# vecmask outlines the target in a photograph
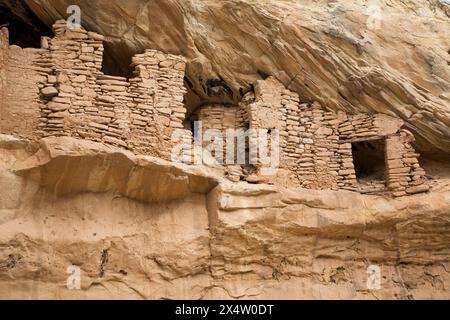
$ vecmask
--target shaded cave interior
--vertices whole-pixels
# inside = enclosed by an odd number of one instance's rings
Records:
[[[352,153],[353,161],[356,177],[360,191],[365,192],[376,191],[376,190],[380,191],[386,189],[386,152],[385,139],[377,139],[375,140],[369,140],[354,142],[352,144]]]

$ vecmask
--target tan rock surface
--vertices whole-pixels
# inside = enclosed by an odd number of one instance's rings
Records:
[[[62,41],[73,50],[62,60],[87,67],[72,75],[57,70],[44,56],[61,48],[49,38],[42,38],[43,49],[20,49],[14,41],[29,45],[34,35],[26,34],[30,27],[38,29],[37,35],[52,36],[40,22],[50,26],[58,19],[67,17],[68,0],[0,0],[0,17],[13,16],[9,50],[0,50],[0,299],[100,299],[104,298],[151,299],[450,299],[450,142],[449,5],[443,0],[324,1],[184,0],[118,0],[78,1],[85,30],[65,34],[84,43]],[[396,199],[385,193],[367,196],[357,192],[329,190],[336,180],[320,166],[314,166],[314,156],[326,165],[334,151],[345,156],[334,165],[333,172],[356,182],[356,173],[347,167],[354,162],[350,141],[333,149],[325,138],[320,150],[307,151],[309,159],[299,163],[299,176],[312,190],[288,183],[275,184],[250,171],[245,183],[243,167],[189,166],[137,154],[158,154],[129,148],[149,139],[168,141],[152,124],[182,128],[200,104],[219,107],[229,110],[211,122],[221,128],[239,121],[237,103],[250,103],[254,97],[259,108],[249,115],[261,126],[276,127],[276,121],[284,111],[290,154],[302,154],[317,142],[311,136],[338,137],[332,129],[312,123],[298,108],[313,116],[310,110],[319,105],[351,114],[363,112],[338,126],[341,137],[395,134],[388,139],[386,155],[391,187],[400,188]],[[142,91],[133,92],[138,104],[129,103],[128,95],[119,95],[137,84],[127,78],[132,55],[134,65],[144,80],[151,76],[144,66],[158,65],[162,81],[142,82]],[[173,91],[177,108],[163,100],[156,118],[145,118],[153,95],[165,97],[166,91]],[[81,118],[66,122],[65,117],[75,111],[65,103],[74,93],[85,98],[73,105],[84,110],[80,114],[95,113],[90,122]],[[63,126],[89,125],[95,141],[82,134],[61,138]],[[81,289],[67,289],[68,267],[74,265],[81,269]],[[374,290],[367,287],[369,265],[381,267],[381,289]],[[42,139],[34,131],[40,120],[48,121],[52,136]],[[316,110],[314,117],[339,124],[343,116]],[[119,129],[125,123],[139,126],[141,134],[128,136]],[[294,179],[289,171],[280,169],[279,179],[286,183]],[[0,46],[7,47],[6,27],[0,31]],[[295,124],[308,120],[315,135]],[[257,92],[266,83],[273,83],[274,91]],[[103,70],[107,74],[99,76],[103,51],[101,41],[105,40]],[[184,84],[188,92],[183,102],[184,57],[187,63]],[[56,33],[65,30],[65,21],[56,22]],[[113,106],[128,101],[126,112]],[[415,138],[420,157],[409,145]],[[50,99],[48,106],[39,112],[39,104]],[[179,87],[169,81],[176,73]],[[152,89],[153,84],[162,82],[160,91]],[[296,135],[303,129],[302,144]],[[136,118],[127,113],[139,110]],[[320,172],[321,178],[306,174]],[[98,82],[96,90],[88,86]]]
[[[157,1],[136,0],[123,2],[115,0],[77,1],[81,8],[83,27],[106,35],[107,48],[111,66],[126,70],[132,55],[150,47],[188,57],[187,76],[192,87],[189,98],[191,108],[202,100],[238,101],[240,88],[247,92],[250,84],[261,75],[273,75],[287,87],[299,93],[302,99],[312,98],[332,108],[350,111],[373,111],[401,117],[417,135],[421,151],[448,153],[450,149],[449,52],[450,44],[448,31],[449,19],[449,6],[444,0],[360,1],[254,1],[246,0],[218,1],[214,0],[202,1],[189,0]],[[58,18],[66,18],[67,1],[26,0],[27,4],[37,16],[49,26]]]
[[[178,167],[152,157],[137,157],[116,148],[68,138],[50,138],[40,142],[39,150],[23,141],[3,136],[0,151],[0,288],[0,298],[218,298],[368,298],[428,298],[449,298],[450,195],[448,185],[428,194],[393,199],[344,191],[282,190],[274,186],[233,183],[217,178],[200,168]],[[367,269],[369,263],[381,266],[382,280],[381,290],[367,290]],[[67,269],[69,265],[81,266],[81,290],[66,289]],[[153,183],[164,189],[167,184],[177,186],[164,191],[166,202],[156,202],[163,194],[151,187]],[[144,195],[132,190],[148,190]],[[133,178],[129,167],[139,176]],[[219,179],[220,185],[210,190]],[[120,179],[126,173],[129,178]]]

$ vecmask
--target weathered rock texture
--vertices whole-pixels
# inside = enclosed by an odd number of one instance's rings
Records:
[[[90,1],[77,1],[82,11],[82,23],[85,28],[105,34],[110,65],[127,71],[132,56],[149,48],[187,57],[187,80],[190,87],[189,98],[191,108],[205,101],[226,101],[236,103],[253,82],[261,76],[273,75],[289,89],[300,94],[302,101],[310,98],[338,110],[357,112],[375,111],[402,118],[417,135],[420,150],[433,154],[437,151],[448,154],[450,149],[449,118],[449,54],[450,44],[448,35],[449,7],[445,0],[359,1],[255,1],[245,0],[221,1],[211,0],[203,1],[189,0],[153,1],[141,0],[127,1],[111,0]],[[67,18],[66,8],[73,3],[67,0],[25,0],[32,12],[50,27],[56,19]],[[32,20],[20,11],[18,19]]]
[[[192,116],[201,121],[206,133],[196,132],[195,137],[207,138],[213,130],[227,139],[201,142],[203,148],[213,141],[217,148],[215,155],[219,163],[247,164],[247,168],[234,165],[228,168],[229,179],[236,182],[242,178],[254,182],[261,180],[266,164],[281,170],[265,181],[284,186],[318,189],[344,189],[364,192],[385,191],[387,187],[395,197],[428,191],[427,183],[412,145],[415,136],[409,131],[401,128],[404,123],[401,119],[379,114],[359,113],[351,116],[342,111],[336,112],[324,108],[318,103],[300,103],[299,95],[287,89],[273,77],[254,82],[254,91],[246,94],[236,107],[225,104],[203,105],[187,120],[184,98],[185,88],[183,84],[185,58],[148,49],[132,58],[134,77],[129,79],[106,75],[101,70],[103,59],[103,36],[80,28],[70,28],[64,19],[53,24],[55,38],[41,37],[41,49],[23,49],[9,46],[8,29],[2,27],[0,49],[2,57],[1,67],[8,72],[4,75],[2,88],[15,88],[12,92],[2,91],[0,107],[0,122],[3,133],[13,134],[35,140],[44,137],[69,136],[119,146],[138,154],[157,156],[169,160],[174,154],[173,150],[181,138],[186,144],[181,152],[187,162],[196,162],[192,131],[183,128],[190,125]],[[357,173],[361,178],[359,162],[368,162],[371,157],[379,157],[382,164],[386,162],[387,168],[380,168],[380,180],[368,189],[357,181]],[[235,138],[242,140],[248,137],[248,160],[235,159],[235,143],[228,141],[228,129],[240,129]],[[273,163],[265,164],[267,158],[258,139],[264,139]],[[361,148],[370,149],[372,140],[378,140],[379,147],[374,151],[362,154]],[[277,141],[262,136],[261,129],[275,133]],[[27,70],[25,86],[17,75],[18,70]],[[16,119],[23,117],[28,121],[17,123]],[[377,163],[367,163],[365,167],[377,166]],[[241,156],[245,156],[245,150],[237,150]],[[20,52],[21,60],[15,58],[16,52]],[[370,146],[355,146],[362,142]],[[32,106],[22,110],[21,105]]]
[[[3,135],[0,144],[0,173],[2,190],[0,197],[0,298],[147,298],[152,299],[193,298],[334,298],[386,298],[390,299],[449,298],[450,194],[447,187],[432,193],[394,199],[343,191],[286,190],[271,186],[229,182],[209,172],[184,166],[175,166],[171,163],[146,156],[137,157],[118,148],[70,138],[46,138],[37,145]],[[382,278],[380,290],[368,290],[366,283],[368,264],[380,265]],[[81,290],[66,289],[67,268],[70,264],[81,266]]]
[[[225,298],[328,298],[449,299],[450,264],[449,73],[448,6],[441,1],[379,1],[380,20],[374,22],[370,1],[196,1],[80,1],[84,29],[73,32],[60,20],[54,26],[55,37],[43,37],[38,48],[22,49],[9,41],[6,27],[0,31],[0,298],[144,298],[148,299]],[[191,142],[190,120],[203,120],[206,129],[258,128],[280,131],[281,160],[279,174],[267,184],[247,184],[260,181],[260,165],[213,167],[169,163],[170,135],[180,128]],[[385,165],[387,184],[392,194],[366,195],[357,192],[357,170],[365,167],[354,158],[357,153],[371,166],[366,153],[371,148]],[[10,0],[1,2],[0,8],[10,8],[15,21],[32,22],[31,12],[49,26],[58,18],[66,18],[67,0],[27,0],[15,11]],[[67,289],[67,266],[81,267],[81,290]],[[381,266],[381,289],[367,288],[367,266]],[[441,161],[420,160],[412,145],[416,136],[418,150]],[[368,185],[369,191],[380,186]]]
[[[139,154],[147,154],[169,159],[170,141],[173,129],[182,128],[186,110],[183,104],[185,89],[183,85],[185,63],[182,57],[164,54],[155,50],[147,50],[133,58],[134,77],[130,79],[106,75],[101,72],[103,53],[103,36],[83,29],[69,30],[65,19],[53,24],[54,38],[42,37],[41,48],[22,49],[8,44],[8,30],[3,27],[1,35],[1,66],[4,71],[0,109],[0,122],[3,133],[9,133],[29,138],[53,136],[71,136],[120,146]],[[26,121],[17,123],[17,117],[23,117]]]

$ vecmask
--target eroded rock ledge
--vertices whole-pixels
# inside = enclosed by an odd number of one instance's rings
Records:
[[[120,148],[94,142],[65,137],[59,138],[45,138],[40,141],[40,147],[37,153],[24,161],[16,163],[14,170],[17,174],[37,179],[42,186],[50,190],[57,196],[62,196],[82,192],[112,192],[129,198],[146,202],[161,202],[182,199],[194,193],[206,194],[218,183],[213,177],[208,177],[206,171],[198,168],[190,168],[160,159],[148,156],[137,156]]]
[[[182,167],[149,157],[138,157],[113,147],[69,138],[49,138],[41,141],[38,152],[30,155],[36,148],[21,140],[8,139],[0,144],[0,184],[3,191],[0,195],[0,298],[234,298],[397,298],[449,298],[450,193],[448,188],[426,194],[395,199],[344,191],[287,190],[267,185],[252,185],[244,182],[232,183],[200,168]],[[380,265],[382,273],[382,286],[380,290],[368,290],[366,284],[368,264]],[[66,289],[67,267],[73,264],[80,266],[82,273],[82,290]],[[158,181],[158,188],[152,187],[153,181]]]

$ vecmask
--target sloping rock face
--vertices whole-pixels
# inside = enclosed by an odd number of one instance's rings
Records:
[[[116,72],[126,72],[132,55],[150,47],[185,56],[188,60],[186,85],[190,88],[188,99],[191,110],[204,101],[237,102],[255,80],[268,75],[274,76],[290,89],[299,93],[303,100],[314,99],[333,109],[364,112],[374,111],[401,117],[417,135],[419,150],[431,154],[448,154],[450,149],[449,118],[450,43],[448,35],[449,5],[445,0],[359,1],[256,1],[245,0],[222,1],[210,0],[204,1],[186,0],[156,1],[137,0],[129,1],[82,1],[77,2],[81,9],[83,27],[107,35],[107,69]],[[66,11],[71,2],[64,0],[25,0],[27,8],[49,27],[56,19],[68,17]],[[21,11],[16,20],[32,20]],[[9,0],[4,5],[11,6]]]
[[[138,157],[114,147],[68,138],[44,138],[38,145],[2,135],[0,152],[0,298],[45,299],[130,298],[134,299],[213,298],[229,299],[252,298],[260,299],[341,298],[387,299],[450,298],[448,286],[450,279],[450,194],[448,186],[427,194],[394,199],[342,191],[283,190],[273,186],[229,182],[202,168],[179,166],[151,157]],[[66,286],[68,266],[81,267],[81,286],[79,290],[69,290]],[[379,290],[369,290],[367,284],[369,264],[380,267],[381,284]]]

